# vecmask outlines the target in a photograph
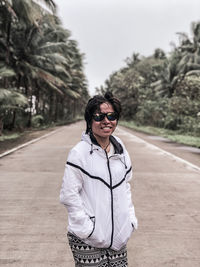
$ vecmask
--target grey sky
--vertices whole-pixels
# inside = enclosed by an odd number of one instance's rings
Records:
[[[200,21],[200,0],[55,0],[58,6],[58,14],[62,21],[64,27],[70,30],[72,34],[72,38],[78,41],[80,51],[85,54],[85,71],[89,84],[90,93],[93,94],[95,87],[102,85],[112,72],[125,65],[124,61],[127,57],[131,56],[133,52],[146,56],[151,55],[156,48],[162,48],[165,52],[169,52],[171,48],[169,43],[172,41],[178,44],[178,38],[175,32],[185,32],[190,34],[190,29],[191,21]]]

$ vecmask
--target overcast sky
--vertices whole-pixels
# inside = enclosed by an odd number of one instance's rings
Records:
[[[104,82],[109,76],[113,72],[124,66],[125,66],[125,59],[133,54],[133,52],[146,56],[152,55],[156,48],[160,48],[167,52],[171,50],[170,42],[174,42],[178,45],[178,39],[177,32],[185,32],[190,34],[190,30],[191,22],[200,20],[200,0],[55,0],[58,7],[58,14],[65,28],[71,31],[73,39],[78,40],[80,52],[85,54],[85,73],[88,80],[90,93],[94,95],[94,88],[104,84]]]

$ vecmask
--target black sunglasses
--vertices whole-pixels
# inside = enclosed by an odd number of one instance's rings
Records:
[[[109,121],[113,121],[117,119],[118,119],[117,113],[113,112],[110,112],[106,113],[99,113],[93,114],[93,118],[96,122],[100,122],[100,121],[104,120],[105,116],[106,116]]]

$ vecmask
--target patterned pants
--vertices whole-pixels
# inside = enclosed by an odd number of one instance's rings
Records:
[[[70,233],[66,234],[68,235],[69,244],[71,248],[73,255],[75,263],[75,267],[126,267],[128,266],[127,257],[127,251],[126,246],[124,247],[119,251],[115,251],[111,249],[102,249],[93,247],[86,244],[78,238]]]

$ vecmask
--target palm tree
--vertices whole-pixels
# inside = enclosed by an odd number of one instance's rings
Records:
[[[126,67],[118,71],[113,73],[106,82],[105,90],[110,91],[120,99],[122,103],[122,108],[123,112],[122,116],[127,119],[133,118],[135,115],[137,111],[139,102],[139,91],[143,84],[144,80],[143,78],[137,70],[132,66],[128,68]]]
[[[139,61],[140,63],[140,54],[138,53],[133,53],[131,57],[127,57],[125,61],[128,67],[134,67]]]
[[[0,88],[0,135],[2,134],[3,126],[4,121],[3,121],[6,114],[6,113],[11,112],[13,112],[14,116],[13,117],[13,124],[15,123],[15,119],[16,111],[21,110],[23,110],[26,106],[27,108],[28,101],[27,103],[27,98],[15,90],[9,90]]]
[[[83,93],[85,100],[88,96],[87,87],[87,82],[83,70],[83,57],[80,53],[77,42],[70,39],[70,32],[63,29],[59,18],[55,16],[55,5],[53,1],[43,1],[53,9],[53,13],[42,8],[36,1],[30,0],[5,1],[1,0],[2,4],[2,8],[0,12],[5,17],[9,14],[7,21],[1,21],[0,26],[0,35],[2,32],[2,38],[0,38],[0,42],[5,44],[0,49],[0,63],[2,67],[2,71],[12,72],[13,76],[10,78],[2,76],[1,84],[5,85],[2,88],[14,87],[18,89],[18,92],[25,94],[29,100],[30,107],[29,108],[29,125],[31,124],[32,108],[32,97],[36,97],[36,109],[37,113],[46,113],[47,109],[50,115],[50,119],[57,119],[58,113],[63,113],[58,110],[66,111],[67,109],[61,107],[60,103],[66,107],[66,103],[73,103],[74,108],[77,102],[80,106],[79,98],[80,100]]]
[[[191,73],[189,74],[195,74],[200,73],[200,22],[194,22],[191,24],[192,34],[192,39],[189,38],[187,34],[183,33],[178,33],[180,38],[180,44],[179,49],[182,54],[182,58],[178,64],[179,72],[184,75],[189,72]]]
[[[0,75],[4,88],[9,88],[8,79],[8,75],[5,75],[5,73],[17,74],[15,70],[16,52],[13,45],[17,39],[13,38],[13,33],[16,29],[16,25],[18,21],[23,24],[27,27],[27,25],[34,25],[31,27],[37,27],[36,20],[42,15],[38,5],[34,1],[20,0],[11,1],[5,0],[0,0],[0,18],[1,16],[0,25],[0,32],[1,36],[0,41],[1,44],[0,57],[1,66]],[[5,101],[7,101],[7,96],[9,96],[9,100],[12,96],[12,93],[5,94],[5,89],[3,94],[2,92],[2,97],[4,96],[6,97]],[[50,5],[55,8],[55,5],[53,1],[45,1]],[[7,109],[9,105],[2,106]],[[32,5],[34,5],[34,10],[32,6]],[[14,62],[12,61],[14,57]],[[23,96],[20,97],[23,98]]]

